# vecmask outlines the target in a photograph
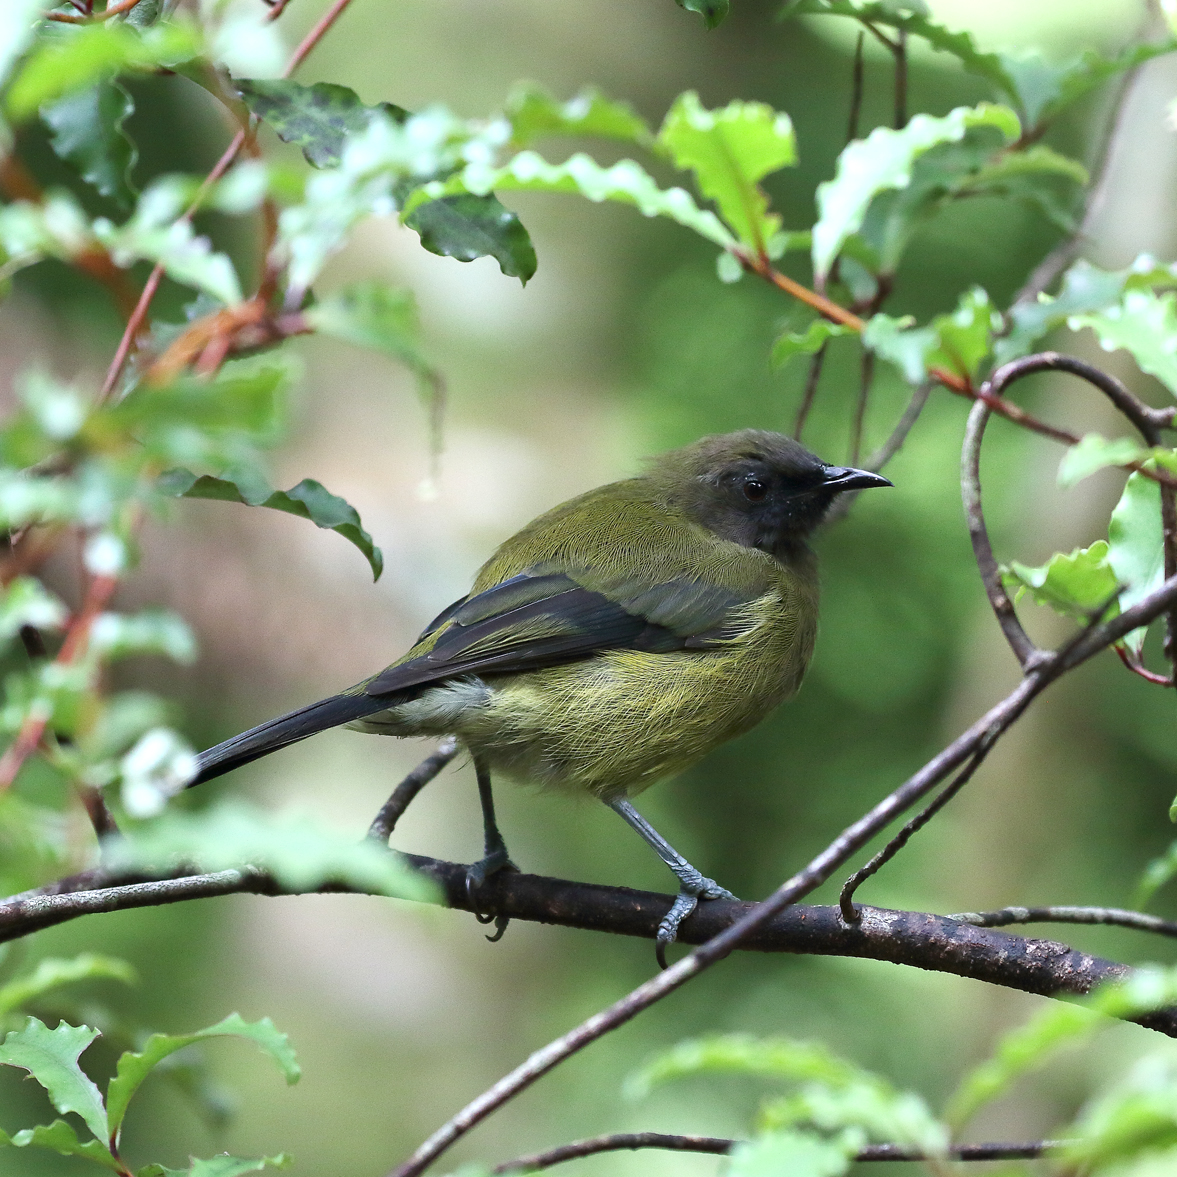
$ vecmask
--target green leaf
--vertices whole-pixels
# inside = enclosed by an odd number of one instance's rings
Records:
[[[32,41],[35,29],[44,7],[43,0],[8,0],[0,6],[0,86],[6,81],[10,70]]]
[[[926,5],[919,0],[902,3],[895,0],[791,0],[782,13],[783,17],[814,15],[835,15],[852,18],[864,24],[900,29],[924,39],[935,49],[953,55],[966,70],[989,81],[1000,92],[1016,100],[1017,89],[1000,55],[978,51],[971,34],[952,30],[932,20]]]
[[[104,613],[94,620],[90,634],[90,645],[94,654],[107,662],[138,655],[151,654],[164,656],[184,665],[190,665],[196,660],[197,650],[195,638],[187,623],[177,614],[165,610],[149,609],[133,615],[113,613]]]
[[[261,1171],[266,1168],[287,1168],[292,1159],[285,1154],[269,1157],[251,1159],[234,1157],[227,1154],[220,1154],[209,1159],[194,1159],[188,1169],[180,1170],[168,1169],[156,1163],[138,1171],[137,1177],[239,1177],[243,1174]]]
[[[587,88],[567,102],[560,102],[544,89],[530,82],[523,82],[512,89],[503,112],[510,124],[512,142],[520,147],[529,146],[541,137],[554,135],[602,137],[646,145],[652,141],[652,134],[646,122],[625,102],[608,99],[595,88]]]
[[[371,107],[364,105],[356,93],[348,87],[331,83],[318,83],[308,86],[286,79],[237,79],[233,83],[251,112],[270,126],[283,141],[299,147],[310,164],[320,168],[337,166],[341,161],[343,149],[348,137],[366,130],[375,115],[387,116],[395,123],[403,123],[410,115],[402,108],[390,103],[381,103]]]
[[[0,643],[11,641],[25,625],[37,629],[58,630],[63,626],[69,614],[65,605],[35,578],[27,576],[21,576],[14,579],[0,597]]]
[[[39,1126],[19,1131],[10,1137],[0,1130],[0,1143],[18,1147],[41,1147],[69,1156],[78,1156],[89,1159],[117,1172],[125,1172],[124,1167],[111,1153],[103,1141],[96,1139],[80,1141],[72,1125],[63,1120],[56,1120],[52,1124]]]
[[[1177,842],[1173,842],[1163,854],[1149,862],[1143,871],[1132,902],[1137,909],[1142,910],[1147,906],[1157,891],[1177,876]]]
[[[1043,145],[1036,145],[1024,150],[1009,150],[1000,154],[969,178],[956,192],[956,196],[997,195],[1035,207],[1064,232],[1074,231],[1083,188],[1089,181],[1087,170],[1079,163]]]
[[[20,120],[35,114],[41,106],[129,70],[152,70],[162,67],[173,67],[200,54],[202,46],[199,30],[195,26],[172,23],[161,23],[140,31],[120,20],[66,27],[39,42],[15,77],[8,91],[6,102],[7,111],[13,119]]]
[[[1155,376],[1177,397],[1177,292],[1158,295],[1148,290],[1128,290],[1119,304],[1094,313],[1074,315],[1067,321],[1073,331],[1089,326],[1094,330],[1103,349],[1109,351],[1122,348],[1129,351],[1142,371]]]
[[[504,275],[519,278],[523,286],[534,275],[537,265],[535,250],[529,235],[515,213],[505,207],[491,194],[480,196],[461,194],[442,198],[419,205],[405,219],[405,224],[419,234],[423,247],[433,253],[466,262],[485,256],[494,257]]]
[[[1079,443],[1068,448],[1060,462],[1057,479],[1060,487],[1069,488],[1098,470],[1112,466],[1124,466],[1147,458],[1151,451],[1130,438],[1107,439],[1098,434],[1090,433],[1083,436]]]
[[[1107,542],[1101,540],[1084,549],[1075,548],[1070,554],[1057,553],[1043,566],[1030,567],[1014,561],[1001,570],[1006,587],[1016,589],[1019,595],[1027,589],[1037,604],[1047,606],[1064,615],[1085,619],[1095,610],[1108,604],[1115,594],[1118,586],[1116,575],[1109,563]]]
[[[169,798],[181,792],[197,775],[199,764],[195,753],[185,740],[169,728],[157,727],[146,732],[121,760],[117,772],[121,784],[120,797],[128,814],[136,818],[156,817],[164,810]]]
[[[693,171],[701,193],[716,203],[722,217],[744,244],[758,253],[767,253],[767,243],[780,229],[780,217],[768,212],[768,199],[757,183],[770,173],[796,163],[795,136],[790,118],[763,103],[735,101],[716,111],[704,110],[695,91],[680,94],[668,112],[657,137],[657,144],[679,169]]]
[[[858,1150],[858,1141],[848,1134],[830,1140],[808,1133],[783,1131],[766,1134],[754,1140],[740,1143],[732,1149],[726,1173],[730,1177],[820,1177],[839,1177],[848,1171],[854,1155]]]
[[[50,143],[55,153],[77,170],[84,180],[94,186],[100,194],[109,197],[125,208],[132,205],[135,194],[131,174],[138,157],[137,149],[125,131],[125,122],[134,112],[134,103],[129,93],[117,81],[105,80],[59,100],[42,110],[42,117],[51,130]]]
[[[930,326],[936,337],[936,343],[924,353],[923,361],[926,367],[937,367],[949,370],[973,382],[977,376],[982,362],[991,352],[993,333],[998,323],[987,293],[978,286],[963,295],[955,311],[948,315],[937,316]]]
[[[820,318],[810,323],[804,332],[787,332],[778,337],[773,346],[771,357],[773,367],[780,368],[796,355],[813,355],[831,338],[855,333],[849,328]],[[727,257],[732,255],[722,253],[721,257]]]
[[[937,344],[937,334],[933,327],[916,328],[912,316],[897,318],[884,314],[875,314],[867,323],[862,333],[863,346],[898,367],[908,383],[919,384],[926,376],[926,357]]]
[[[1109,541],[1107,560],[1119,583],[1125,586],[1119,600],[1121,610],[1127,610],[1157,588],[1164,580],[1164,558],[1160,506],[1160,485],[1139,473],[1133,473],[1128,479],[1121,497],[1110,518],[1108,530]],[[1133,631],[1123,639],[1123,644],[1139,656],[1144,643],[1147,626]]]
[[[271,873],[283,887],[296,891],[311,891],[327,882],[338,882],[366,892],[426,902],[436,898],[435,889],[428,879],[409,868],[399,856],[368,841],[360,842],[324,827],[321,821],[295,815],[275,816],[245,805],[228,804],[197,813],[172,811],[127,833],[124,839],[109,846],[110,863],[151,870],[171,869],[178,861],[206,873],[252,866]]]
[[[116,1075],[110,1080],[107,1095],[110,1129],[117,1141],[129,1102],[144,1080],[161,1061],[177,1051],[207,1039],[222,1037],[238,1037],[252,1041],[274,1060],[290,1085],[297,1082],[301,1072],[296,1056],[286,1034],[279,1032],[268,1017],[252,1023],[244,1021],[236,1012],[215,1025],[189,1034],[180,1035],[152,1034],[140,1052],[126,1052],[119,1058]],[[240,1172],[254,1171],[243,1168]]]
[[[962,166],[944,166],[945,160],[954,160],[952,153],[940,158],[940,166],[914,186],[920,198],[916,208],[904,207],[901,218],[890,208],[887,216],[876,219],[909,225],[937,191],[963,185],[966,176],[980,169],[983,158],[1018,138],[1021,128],[1016,115],[1007,107],[983,103],[974,108],[960,106],[941,118],[918,113],[901,131],[878,126],[866,139],[852,141],[839,156],[835,178],[820,185],[817,190],[819,218],[813,229],[812,257],[816,274],[825,277],[846,240],[863,226],[869,208],[878,195],[889,190],[902,190],[912,184],[917,161],[935,148],[962,142],[970,131],[990,131],[980,142],[980,159],[968,152]],[[881,239],[881,264],[889,270],[893,265],[905,234],[892,224],[885,231],[877,230],[874,235]]]
[[[36,1018],[29,1017],[23,1029],[10,1032],[0,1044],[0,1063],[24,1069],[44,1088],[55,1108],[63,1114],[73,1112],[81,1117],[97,1140],[104,1142],[109,1139],[107,1116],[99,1090],[78,1065],[78,1057],[98,1036],[98,1031],[85,1026],[75,1027],[62,1022],[52,1031]]]
[[[81,981],[101,978],[118,980],[129,985],[137,983],[136,971],[125,961],[104,955],[85,953],[70,959],[48,958],[41,960],[31,974],[17,978],[0,987],[0,1019],[25,1004],[56,988]]]
[[[551,164],[534,152],[527,150],[519,153],[501,168],[480,164],[469,164],[458,174],[445,181],[435,181],[421,186],[406,202],[404,216],[409,215],[423,201],[465,192],[482,195],[491,191],[528,190],[579,194],[594,202],[617,201],[635,206],[646,216],[665,216],[689,228],[726,249],[737,243],[713,212],[700,209],[688,192],[681,188],[661,189],[643,168],[633,160],[623,160],[610,167],[603,167],[586,155],[577,152],[562,164]]]
[[[1026,1023],[1007,1033],[1001,1040],[993,1056],[968,1073],[962,1080],[946,1105],[945,1119],[956,1128],[962,1126],[983,1106],[1004,1093],[1017,1079],[1045,1062],[1049,1056],[1061,1047],[1086,1038],[1108,1023],[1092,1010],[1074,1004],[1055,1004],[1041,1011]]]
[[[162,493],[176,497],[212,499],[265,507],[308,519],[321,528],[332,530],[347,539],[363,553],[370,565],[375,580],[379,578],[383,567],[383,555],[363,527],[358,513],[343,499],[332,494],[316,480],[305,479],[288,491],[275,491],[259,478],[219,478],[207,475],[198,476],[185,469],[174,469],[163,474],[157,484]]]
[[[712,29],[718,26],[727,16],[730,8],[730,0],[675,0],[678,6],[688,11],[697,13],[702,16],[706,28]]]

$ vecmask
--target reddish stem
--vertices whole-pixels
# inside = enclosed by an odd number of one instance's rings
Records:
[[[1133,658],[1123,646],[1118,644],[1113,647],[1126,668],[1140,677],[1153,684],[1168,687],[1175,686],[1172,678],[1149,670]]]

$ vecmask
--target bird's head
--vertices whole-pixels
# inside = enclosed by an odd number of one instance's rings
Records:
[[[828,465],[793,439],[777,433],[750,429],[709,437],[656,458],[649,475],[668,502],[725,539],[768,552],[782,560],[803,548],[806,538],[821,521],[838,495],[849,491],[893,485],[884,477],[866,470]]]

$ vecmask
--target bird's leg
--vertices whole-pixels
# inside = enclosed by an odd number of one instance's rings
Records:
[[[466,877],[466,891],[476,918],[480,923],[495,923],[496,933],[488,938],[493,943],[501,938],[510,922],[508,916],[485,914],[478,909],[475,892],[485,879],[501,870],[514,867],[510,860],[507,848],[496,821],[490,771],[476,755],[474,761],[484,827],[484,857],[467,868]]]
[[[666,968],[665,952],[668,945],[674,942],[679,926],[695,908],[699,898],[736,900],[736,896],[703,875],[668,843],[632,805],[628,800],[621,799],[607,802],[654,850],[679,879],[680,890],[671,908],[659,925],[656,938],[656,956],[661,967]]]

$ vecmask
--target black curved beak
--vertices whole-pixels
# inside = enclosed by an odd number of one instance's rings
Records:
[[[827,466],[825,470],[825,485],[839,491],[858,490],[879,487],[889,487],[894,486],[888,479],[876,473],[862,469]]]

